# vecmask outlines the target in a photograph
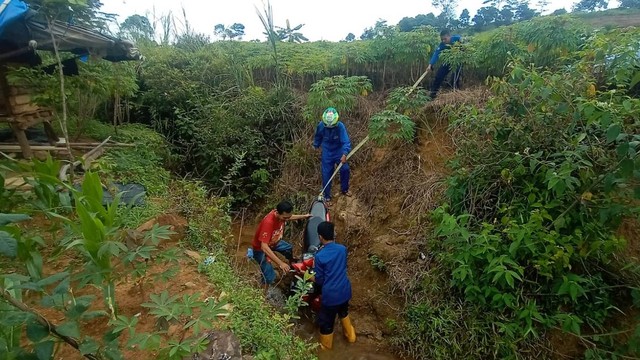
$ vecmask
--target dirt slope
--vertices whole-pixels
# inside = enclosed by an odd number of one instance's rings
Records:
[[[443,181],[447,175],[446,162],[454,152],[453,141],[447,131],[448,119],[444,110],[446,106],[481,101],[486,95],[485,89],[474,89],[466,92],[443,94],[435,101],[425,105],[424,114],[417,122],[418,127],[417,138],[411,143],[395,144],[382,148],[367,143],[350,161],[352,172],[351,188],[353,197],[339,196],[339,178],[334,181],[334,203],[330,211],[337,226],[337,239],[349,248],[348,269],[353,288],[351,311],[358,336],[358,345],[350,346],[337,336],[337,351],[332,352],[330,359],[396,359],[400,356],[390,351],[389,340],[401,318],[406,298],[406,286],[426,264],[421,257],[425,242],[425,232],[428,228],[428,220],[425,215],[439,205],[445,188]],[[283,199],[293,200],[299,212],[304,212],[320,189],[319,161],[310,147],[311,127],[307,138],[301,138],[294,147],[295,151],[287,160],[284,172],[276,185],[276,194],[271,202],[275,203]],[[345,120],[354,148],[368,133],[368,118],[383,105],[380,98],[360,99],[359,107]],[[244,220],[239,246],[235,244],[240,269],[256,277],[256,287],[259,276],[257,265],[244,260],[256,225],[264,214],[255,214]],[[300,253],[302,234],[300,224],[289,224],[288,238],[294,245],[296,254]],[[307,322],[301,331],[302,336],[313,337],[315,329]],[[240,219],[237,219],[234,234],[240,234]]]

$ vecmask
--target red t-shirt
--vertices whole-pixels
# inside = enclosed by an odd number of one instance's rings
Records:
[[[268,243],[270,247],[275,246],[282,238],[284,231],[285,221],[279,221],[276,215],[276,210],[273,210],[263,218],[256,230],[252,244],[254,250],[261,250],[261,243]]]

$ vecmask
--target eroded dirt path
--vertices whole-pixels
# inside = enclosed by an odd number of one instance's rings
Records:
[[[351,315],[358,336],[356,344],[349,344],[343,337],[340,323],[336,321],[333,349],[329,351],[318,351],[318,355],[321,360],[389,360],[402,359],[397,355],[393,354],[388,343],[381,330],[384,326],[372,312],[367,303],[371,302],[371,296],[379,296],[383,294],[377,294],[378,287],[371,282],[383,281],[370,266],[368,270],[357,260],[359,255],[350,250],[349,259],[349,275],[352,285],[354,294],[350,311]],[[251,219],[249,225],[246,218],[240,233],[240,223],[234,224],[233,231],[235,244],[231,244],[236,250],[237,270],[256,279],[256,285],[258,287],[259,269],[256,263],[247,260],[246,253],[251,244],[256,228],[255,222]],[[296,333],[301,337],[313,341],[317,341],[318,337],[317,327],[309,317],[303,316],[296,329]],[[294,255],[299,257],[302,238],[290,239],[294,247]],[[362,257],[367,262],[365,253]],[[238,245],[238,234],[240,240]]]

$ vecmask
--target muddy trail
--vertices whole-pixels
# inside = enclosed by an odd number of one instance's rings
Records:
[[[351,197],[339,196],[339,175],[333,182],[333,204],[329,210],[332,220],[336,225],[337,241],[348,248],[348,274],[352,284],[353,295],[350,305],[350,313],[358,336],[356,344],[348,344],[343,337],[340,323],[336,322],[333,351],[317,353],[321,359],[401,359],[400,352],[390,344],[402,323],[406,304],[412,301],[431,264],[426,243],[429,221],[426,215],[441,203],[447,172],[446,162],[452,157],[455,147],[454,137],[448,130],[448,117],[446,105],[482,102],[486,97],[486,90],[479,88],[463,93],[445,93],[438,99],[425,105],[424,115],[416,121],[417,129],[416,138],[411,142],[398,142],[381,147],[368,143],[349,161],[351,169]],[[320,190],[321,182],[318,161],[309,144],[314,128],[309,128],[309,133],[299,138],[295,143],[304,153],[286,158],[280,178],[276,181],[272,202],[288,199],[294,203],[296,213],[305,213]],[[232,245],[235,250],[238,270],[255,279],[255,286],[259,286],[260,271],[257,264],[246,257],[257,225],[268,209],[235,219],[233,233],[236,242]],[[353,117],[345,120],[353,144],[358,144],[368,133],[368,120],[382,104],[374,99],[362,99]],[[304,225],[303,221],[288,223],[285,237],[294,247],[294,256],[300,256],[302,244]],[[318,331],[308,316],[297,325],[297,333],[302,337],[318,342]],[[279,286],[285,287],[286,279]]]
[[[336,359],[341,360],[387,360],[402,359],[397,355],[393,354],[391,347],[380,329],[385,324],[380,324],[377,319],[368,308],[365,299],[383,296],[375,291],[382,279],[374,271],[358,266],[354,259],[357,255],[350,251],[349,258],[349,275],[353,289],[353,298],[350,308],[350,314],[358,335],[357,342],[353,344],[348,343],[342,335],[342,329],[339,322],[336,322],[333,349],[329,351],[318,350],[317,354],[320,360]],[[248,223],[244,223],[240,233],[241,225],[239,221],[233,226],[235,244],[232,245],[238,249],[235,255],[238,271],[255,279],[255,285],[259,286],[258,280],[260,276],[258,265],[246,257],[247,250],[251,244],[258,222],[251,218]],[[306,309],[300,312],[301,319],[296,323],[295,331],[299,336],[312,342],[318,342],[318,331],[310,312]],[[302,239],[301,234],[295,234],[300,235],[290,239],[296,255],[300,254]],[[287,280],[279,276],[277,285],[282,288]],[[299,227],[289,223],[289,227]]]

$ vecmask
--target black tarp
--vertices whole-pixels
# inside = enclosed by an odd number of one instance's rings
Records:
[[[145,204],[144,199],[146,192],[145,186],[138,184],[133,184],[111,183],[112,187],[115,188],[114,195],[105,187],[103,187],[103,205],[108,205],[112,203],[115,195],[121,193],[121,197],[120,204],[132,206],[140,206]],[[77,190],[81,191],[83,185],[79,184],[73,185]]]

